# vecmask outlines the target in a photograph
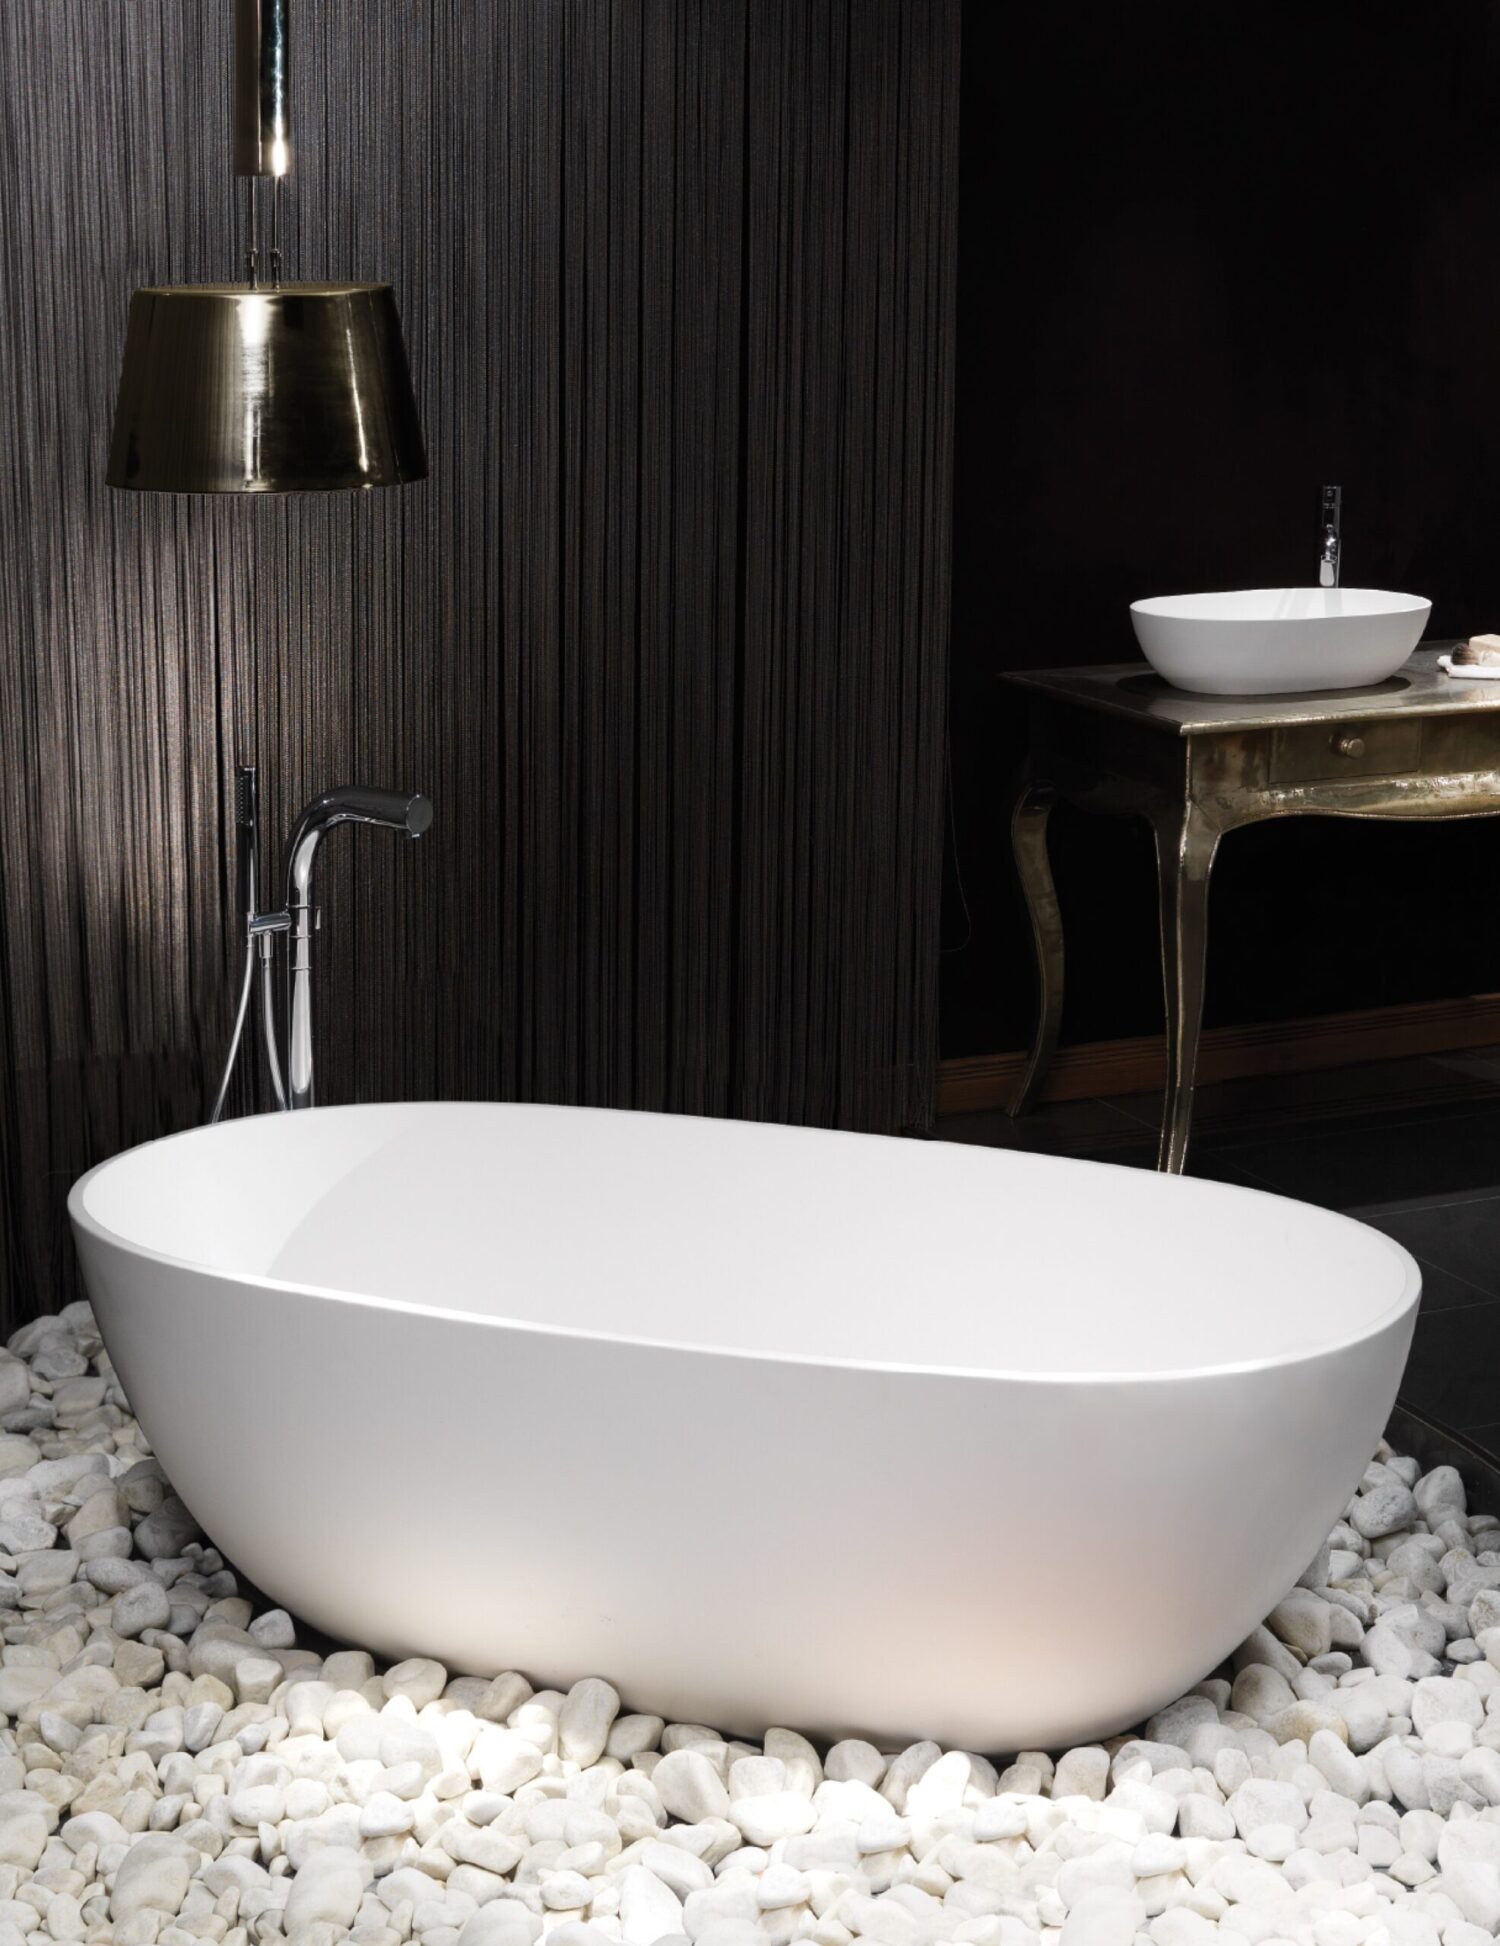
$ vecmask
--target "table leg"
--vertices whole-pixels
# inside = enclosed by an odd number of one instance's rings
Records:
[[[1038,990],[1038,1020],[1028,1062],[1008,1111],[1015,1117],[1033,1105],[1055,1052],[1062,1009],[1064,960],[1061,916],[1048,855],[1047,828],[1056,793],[1049,786],[1032,777],[1023,781],[1014,803],[1011,820],[1013,854],[1030,919],[1035,949]]]
[[[1190,800],[1157,813],[1153,818],[1159,877],[1161,941],[1166,1019],[1167,1067],[1158,1169],[1169,1174],[1183,1172],[1188,1145],[1203,1006],[1209,885],[1221,829],[1197,804]]]

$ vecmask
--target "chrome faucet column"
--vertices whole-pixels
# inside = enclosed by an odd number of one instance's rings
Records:
[[[1319,568],[1319,585],[1324,588],[1338,588],[1340,577],[1341,531],[1341,512],[1342,490],[1339,485],[1325,485],[1322,490],[1322,540]]]
[[[289,1109],[303,1109],[314,1105],[314,1060],[312,1031],[313,940],[320,922],[312,891],[314,866],[321,839],[333,826],[345,822],[381,825],[417,839],[429,828],[433,816],[431,802],[420,794],[346,785],[319,795],[302,811],[289,838],[285,856],[286,910],[290,920],[287,995],[287,1085]]]

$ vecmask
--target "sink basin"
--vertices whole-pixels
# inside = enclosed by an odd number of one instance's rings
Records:
[[[1218,695],[1255,695],[1362,687],[1382,682],[1400,668],[1419,642],[1431,611],[1431,602],[1417,596],[1357,588],[1297,588],[1252,590],[1155,598],[1134,602],[1130,610],[1137,639],[1149,663],[1169,683],[1185,690]]]

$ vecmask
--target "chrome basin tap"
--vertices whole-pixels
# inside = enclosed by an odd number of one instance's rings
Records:
[[[1322,517],[1323,529],[1319,568],[1319,586],[1325,588],[1338,588],[1340,577],[1341,530],[1341,511],[1342,489],[1337,485],[1325,485],[1322,490]]]
[[[239,880],[245,954],[241,992],[229,1050],[209,1121],[219,1121],[242,1042],[251,999],[257,957],[261,965],[260,1010],[266,1064],[278,1108],[303,1109],[314,1104],[314,1058],[312,1034],[313,939],[319,925],[319,912],[313,898],[314,865],[323,836],[337,824],[351,822],[383,826],[413,838],[421,837],[433,820],[431,801],[419,793],[353,785],[322,792],[304,807],[294,824],[283,854],[284,903],[278,912],[257,911],[259,836],[255,765],[242,765],[237,768],[235,803],[240,850]],[[274,997],[273,969],[277,938],[285,934],[288,945],[284,1029],[285,1063],[282,1058],[283,1024]]]

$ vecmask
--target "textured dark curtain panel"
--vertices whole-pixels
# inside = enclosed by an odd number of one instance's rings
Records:
[[[232,763],[255,753],[274,833],[312,792],[338,780],[413,785],[435,798],[438,821],[420,844],[341,831],[325,851],[320,1085],[325,1099],[466,1096],[588,1102],[887,1129],[927,1119],[932,1085],[947,603],[958,0],[295,0],[295,167],[286,217],[291,275],[389,278],[400,297],[432,462],[425,485],[372,495],[213,501],[111,494],[102,478],[126,305],[135,284],[236,275],[239,210],[227,166],[231,0],[13,0],[0,11],[6,190],[0,204],[0,1150],[6,1310],[17,1317],[71,1294],[62,1194],[79,1169],[129,1143],[200,1120],[232,1008],[225,806]]]

